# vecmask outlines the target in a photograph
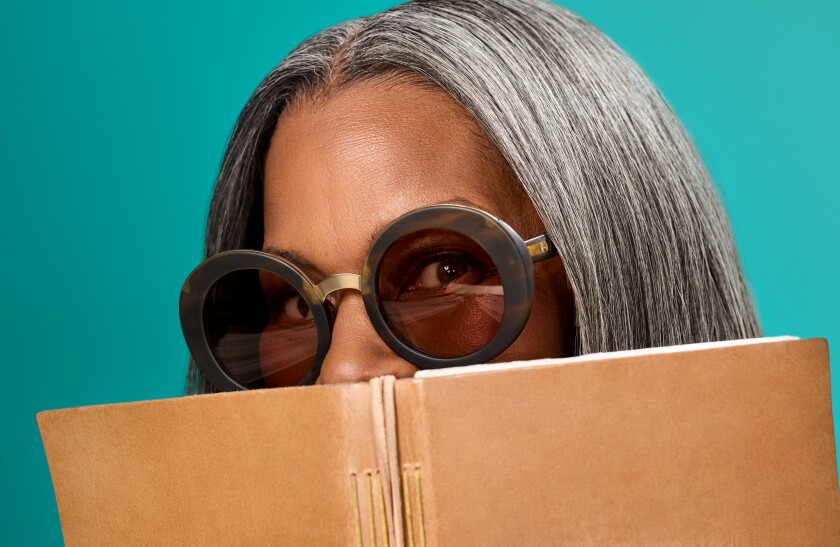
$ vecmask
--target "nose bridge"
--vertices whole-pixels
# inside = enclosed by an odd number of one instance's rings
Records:
[[[401,377],[412,376],[417,369],[391,351],[376,332],[367,315],[361,293],[344,293],[337,311],[332,331],[330,347],[322,363],[318,383],[326,384],[365,381],[377,376],[390,375]],[[327,293],[337,290],[347,288],[359,290],[359,276],[352,274],[339,274],[344,276],[341,281],[342,285],[336,288],[331,284],[326,287]]]
[[[316,285],[317,290],[321,299],[325,299],[328,295],[334,292],[345,289],[349,289],[361,292],[361,276],[357,274],[345,273],[336,274],[325,279]]]

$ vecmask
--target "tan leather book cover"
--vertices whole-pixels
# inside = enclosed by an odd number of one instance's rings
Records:
[[[369,383],[255,391],[43,412],[38,415],[66,545],[371,545],[646,544],[840,545],[840,506],[834,449],[827,344],[821,339],[685,346],[505,365],[491,365],[422,373],[415,379],[375,379]]]
[[[65,542],[67,546],[118,545],[351,545],[355,540],[354,495],[378,484],[369,383],[216,394],[148,402],[97,406],[38,413],[38,420],[51,472]]]
[[[396,382],[396,407],[400,460],[411,487],[418,479],[422,489],[423,530],[426,545],[560,545],[840,545],[840,509],[831,405],[828,348],[824,338],[743,344],[707,344],[640,352],[627,352],[516,367],[480,366],[477,373],[452,369],[422,374],[425,378]]]

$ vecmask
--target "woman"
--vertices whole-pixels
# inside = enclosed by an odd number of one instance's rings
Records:
[[[282,259],[247,253],[218,260],[214,281],[202,288],[210,297],[209,309],[182,299],[182,320],[192,352],[203,368],[189,364],[188,394],[243,387],[357,381],[383,374],[409,376],[420,367],[524,359],[761,336],[725,215],[705,167],[674,114],[640,69],[597,29],[560,7],[536,0],[461,1],[415,1],[326,29],[297,46],[262,82],[242,111],[226,151],[210,210],[206,243],[207,257],[232,249],[257,249]],[[480,258],[458,251],[415,267],[393,261],[391,278],[408,276],[390,297],[385,282],[364,268],[388,271],[389,252],[376,246],[390,235],[404,247],[424,246],[403,216],[432,215],[450,228],[435,205],[444,203],[466,219],[483,219],[511,238],[510,253],[532,251],[533,238],[547,233],[545,260],[521,265],[530,291],[514,302],[532,310],[512,312],[508,299],[477,319],[458,311],[424,321],[416,333],[410,325],[420,315],[403,300],[442,287],[472,287],[469,295],[458,288],[460,302],[486,302],[491,294],[514,294],[514,284],[497,280],[498,257],[481,243]],[[448,234],[461,246],[477,244],[461,220]],[[307,334],[289,327],[294,320],[320,323]],[[289,364],[290,347],[318,346]],[[356,276],[333,278],[328,292],[316,284],[344,271]],[[245,259],[251,278],[231,273]],[[225,317],[204,328],[198,316]],[[248,325],[242,315],[265,316]],[[481,326],[487,315],[496,317],[493,326]],[[233,311],[231,301],[250,303]]]

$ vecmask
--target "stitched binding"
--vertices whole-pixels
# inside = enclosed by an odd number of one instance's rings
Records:
[[[374,511],[374,504],[372,482],[372,473],[367,470],[366,474],[368,505],[368,522],[370,538],[373,545],[376,545],[376,539]]]
[[[414,547],[413,534],[413,525],[411,507],[411,497],[409,491],[409,484],[407,470],[402,470],[402,481],[405,518],[406,540],[407,538],[408,547]]]
[[[413,465],[407,464],[403,466],[402,477],[403,499],[403,507],[405,514],[405,522],[406,540],[409,547],[415,547],[415,536],[418,547],[425,547],[425,533],[423,515],[421,481],[421,469],[419,465]],[[416,537],[414,531],[416,527]]]
[[[425,547],[425,535],[423,513],[423,509],[421,487],[421,480],[420,467],[418,466],[414,469],[417,504],[418,522],[418,527],[419,543],[420,547]]]
[[[377,471],[376,478],[378,497],[377,499],[378,503],[381,528],[384,532],[382,542],[385,547],[389,547],[389,528],[386,516],[385,506],[385,501],[383,489],[383,482],[381,474]]]
[[[359,507],[359,503],[358,482],[356,473],[350,473],[353,497],[353,506],[355,537],[355,545],[358,547],[362,547],[361,526],[361,521]]]

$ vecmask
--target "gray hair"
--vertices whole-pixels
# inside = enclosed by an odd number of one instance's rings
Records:
[[[374,15],[342,22],[303,41],[262,81],[245,106],[235,126],[220,171],[210,209],[206,241],[206,256],[234,248],[262,248],[263,162],[278,118],[287,104],[301,96],[324,96],[360,80],[409,74],[444,90],[470,113],[505,158],[535,206],[561,256],[575,300],[576,330],[574,354],[761,336],[761,329],[739,263],[728,221],[711,179],[688,135],[660,93],[631,59],[596,28],[563,8],[538,0],[415,0]],[[187,384],[187,393],[214,391],[191,361]]]

